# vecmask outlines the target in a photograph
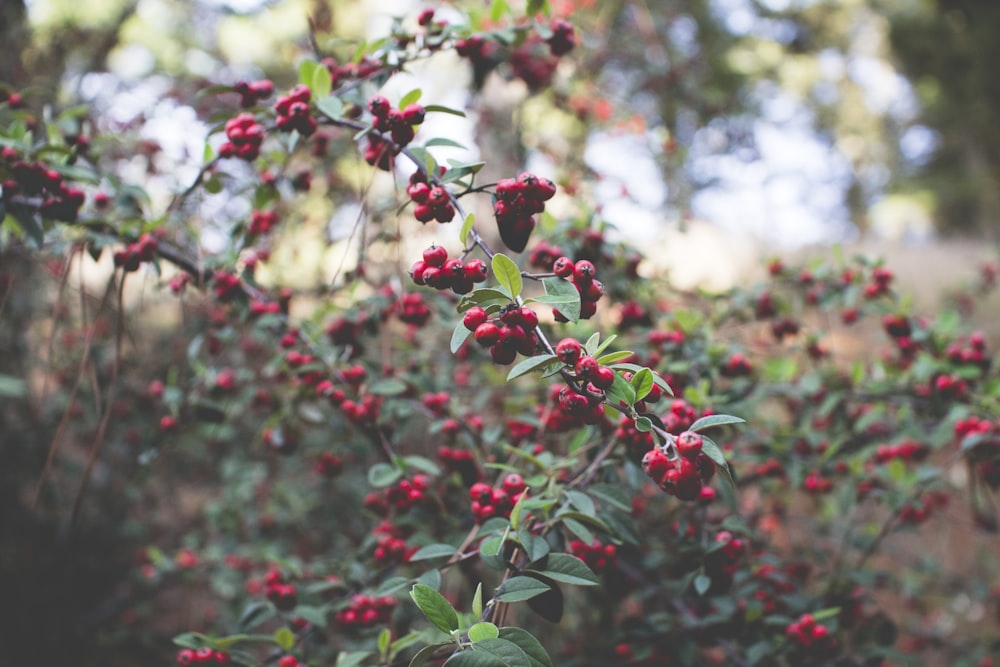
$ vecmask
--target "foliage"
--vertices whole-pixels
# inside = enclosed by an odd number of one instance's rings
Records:
[[[31,432],[25,416],[41,410],[50,445],[23,448],[38,484],[15,481],[31,505],[93,526],[108,502],[128,521],[127,542],[141,545],[110,645],[157,633],[170,589],[183,589],[199,613],[170,628],[177,662],[300,665],[868,665],[901,663],[931,647],[949,665],[989,660],[989,618],[952,633],[925,623],[948,608],[935,559],[900,560],[901,536],[938,523],[953,496],[965,495],[977,531],[996,532],[992,494],[1000,484],[999,385],[984,336],[963,331],[958,316],[919,317],[897,291],[889,268],[859,257],[794,269],[772,262],[769,285],[718,295],[668,293],[659,279],[641,277],[642,254],[613,239],[572,168],[554,181],[521,169],[483,184],[491,156],[469,163],[440,157],[456,140],[420,132],[429,117],[463,115],[414,88],[396,97],[382,94],[400,72],[453,50],[469,62],[477,86],[495,71],[542,95],[577,44],[574,26],[535,2],[524,14],[499,0],[459,21],[443,21],[431,10],[395,23],[387,38],[312,54],[288,87],[263,79],[203,88],[204,120],[214,128],[196,176],[162,206],[126,166],[134,150],[152,173],[157,149],[85,133],[86,108],[50,109],[39,117],[17,90],[6,92],[0,136],[4,257],[42,260],[57,290],[35,289],[50,317],[17,302],[31,273],[4,272],[5,327],[31,320],[27,355],[0,378],[0,391],[28,411],[5,415],[13,432]],[[276,259],[311,222],[317,192],[335,209],[356,197],[347,175],[363,168],[357,265],[310,291],[284,280]],[[829,354],[827,338],[866,321],[879,324],[884,356],[845,363]],[[160,330],[155,307],[131,298],[129,286],[156,281],[184,316]],[[979,571],[956,575],[979,608],[996,602]],[[437,241],[412,258],[406,241],[420,221]],[[94,299],[79,273],[106,266],[104,294]],[[990,290],[996,267],[984,267],[977,290]],[[212,233],[226,237],[217,253],[205,252]],[[151,660],[169,660],[171,651],[153,643]],[[28,319],[12,320],[13,304],[27,307]]]

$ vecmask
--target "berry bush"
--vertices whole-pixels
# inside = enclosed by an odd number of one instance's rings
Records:
[[[582,41],[572,23],[535,1],[521,15],[495,1],[491,13],[444,20],[432,8],[397,22],[387,37],[342,54],[337,45],[304,58],[295,81],[244,80],[204,88],[200,107],[213,128],[198,175],[160,206],[126,167],[135,147],[77,108],[36,113],[28,92],[5,90],[0,101],[0,308],[9,358],[0,385],[19,513],[58,520],[64,533],[117,521],[127,553],[104,554],[127,575],[94,584],[106,610],[76,632],[99,633],[111,652],[145,657],[120,664],[537,667],[587,665],[990,665],[999,655],[995,491],[1000,485],[1000,387],[986,335],[965,329],[962,316],[995,286],[996,267],[985,265],[957,300],[962,310],[921,317],[880,261],[842,257],[794,268],[773,260],[766,285],[715,295],[676,292],[602,221],[578,176],[522,170],[483,184],[489,154],[479,162],[438,161],[434,150],[456,142],[421,130],[432,115],[464,114],[411,91],[394,100],[386,89],[411,64],[458,54],[481,82],[491,73],[522,80],[533,94],[543,94]],[[339,172],[345,159],[365,174],[358,264],[317,289],[284,279],[277,257],[292,248],[317,188],[336,205],[354,194]],[[968,566],[949,565],[933,544],[952,521],[961,524]],[[878,353],[846,358],[834,342],[851,334],[872,341]],[[233,219],[209,224],[201,206],[226,199],[243,205]],[[26,645],[22,663],[50,648]]]

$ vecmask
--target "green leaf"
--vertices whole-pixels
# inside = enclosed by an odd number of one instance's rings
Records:
[[[450,556],[457,552],[454,546],[448,544],[438,543],[425,546],[419,549],[408,558],[410,562],[435,558]]]
[[[475,217],[474,213],[469,213],[466,217],[460,231],[460,242],[464,245],[470,233],[474,227],[475,221]]]
[[[531,667],[531,663],[524,651],[515,644],[507,640],[496,638],[486,638],[473,645],[474,653],[478,653],[490,656],[498,660],[500,664],[506,667]]]
[[[622,375],[616,372],[614,377],[614,381],[611,387],[607,392],[607,397],[614,407],[625,406],[631,407],[635,403],[636,397],[635,391],[629,383]]]
[[[368,389],[369,393],[384,396],[397,396],[406,392],[408,388],[405,382],[398,379],[390,378],[385,378],[374,382]]]
[[[441,583],[441,575],[439,569],[430,569],[418,577],[416,583],[430,588],[434,590],[439,590]]]
[[[582,560],[572,555],[563,553],[549,554],[543,569],[537,572],[556,581],[576,585],[595,585],[600,582],[598,578]]]
[[[347,652],[339,653],[334,667],[356,667],[366,660],[369,657],[370,653],[366,651],[357,651],[353,652]]]
[[[703,434],[702,439],[702,451],[721,468],[726,474],[730,482],[735,486],[735,480],[721,449],[713,440]]]
[[[425,457],[417,455],[410,455],[399,458],[404,467],[413,468],[433,476],[437,476],[441,474],[441,470],[437,463]]]
[[[507,0],[493,0],[490,6],[490,19],[492,23],[499,23],[505,13],[509,11]]]
[[[499,629],[493,623],[487,622],[481,622],[475,624],[469,628],[468,635],[471,642],[479,642],[486,639],[495,639],[499,637]]]
[[[475,644],[471,649],[458,652],[451,656],[444,664],[447,667],[506,667],[506,664],[498,658],[488,653],[480,652],[475,650]]]
[[[741,423],[746,423],[744,419],[729,415],[720,414],[716,415],[710,415],[699,419],[694,422],[688,430],[693,431],[699,431],[716,426]]]
[[[462,144],[454,140],[443,137],[436,137],[427,141],[423,146],[426,148],[437,146],[450,147],[465,149],[466,147]]]
[[[18,398],[23,397],[26,393],[26,384],[25,380],[9,375],[4,375],[0,374],[0,397],[7,398]]]
[[[637,400],[642,400],[651,390],[654,385],[652,372],[648,368],[644,368],[634,374],[630,383],[635,391]]]
[[[588,492],[602,501],[625,511],[631,512],[633,508],[629,497],[619,487],[609,484],[602,483],[589,487]]]
[[[600,332],[594,332],[583,346],[587,354],[594,357],[597,353],[598,348],[600,344]]]
[[[454,646],[454,644],[450,643],[441,643],[433,644],[423,647],[411,660],[408,667],[424,667],[424,666],[438,650],[448,646]]]
[[[494,304],[505,304],[510,302],[511,298],[506,292],[493,288],[479,288],[464,296],[457,306],[458,312],[463,312],[476,305],[486,308]]]
[[[649,417],[642,416],[634,420],[634,425],[636,429],[641,432],[649,432],[652,430],[653,424]]]
[[[524,359],[516,364],[509,372],[507,378],[508,382],[516,378],[539,369],[559,359],[553,354],[543,354]]]
[[[610,365],[614,363],[633,356],[635,352],[629,351],[619,351],[603,355],[596,360],[602,365]]]
[[[509,517],[510,525],[514,532],[518,530],[525,502],[528,498],[527,488],[523,493],[520,494],[517,501],[511,511]]]
[[[583,513],[592,516],[596,515],[596,507],[592,499],[586,494],[580,491],[574,490],[568,490],[564,492],[572,504]]]
[[[526,11],[526,15],[530,17],[535,15],[541,13],[548,17],[549,13],[549,5],[548,0],[528,0]]]
[[[312,86],[315,73],[319,65],[317,62],[309,60],[304,60],[299,66],[299,83],[310,87]]]
[[[275,631],[273,636],[275,644],[276,644],[283,650],[287,652],[293,648],[296,642],[295,634],[288,627],[282,627]]]
[[[600,343],[592,354],[592,356],[599,357],[603,351],[609,347],[617,338],[617,334],[613,334],[606,339],[600,342]]]
[[[318,64],[315,68],[312,77],[311,89],[312,95],[312,99],[320,100],[329,97],[332,89],[332,77],[327,67],[322,64]]]
[[[541,643],[532,635],[527,631],[517,627],[507,627],[499,629],[499,637],[515,644],[523,650],[531,662],[531,667],[553,667],[551,660]]]
[[[478,618],[482,617],[483,611],[483,602],[482,583],[480,582],[477,587],[472,604],[472,612],[475,617]]]
[[[498,282],[508,295],[512,299],[516,298],[521,292],[523,285],[522,279],[520,271],[515,262],[505,255],[501,253],[496,253],[492,259],[492,270]]]
[[[558,309],[566,319],[572,322],[578,321],[580,316],[580,295],[575,286],[567,280],[560,278],[547,278],[542,281],[546,295],[566,299],[558,307]]]
[[[34,214],[20,207],[14,207],[10,212],[11,217],[6,218],[6,220],[15,220],[25,234],[35,243],[36,247],[41,248],[44,243],[44,230],[40,223]]]
[[[431,105],[424,105],[425,112],[441,112],[462,117],[466,117],[464,111],[454,109],[440,105],[433,104]]]
[[[711,586],[712,582],[711,578],[704,574],[699,574],[694,581],[694,587],[699,596],[704,596]]]
[[[522,528],[518,535],[518,541],[524,549],[530,563],[542,559],[549,553],[551,548],[546,540],[541,536],[532,534]]]
[[[380,462],[373,465],[369,470],[367,476],[368,481],[371,486],[377,488],[384,488],[394,483],[403,476],[403,472],[398,467],[388,463]]]
[[[499,589],[496,599],[501,602],[515,602],[527,600],[542,594],[551,589],[548,584],[529,576],[517,576],[506,580]]]
[[[387,628],[383,628],[378,637],[377,644],[378,651],[381,655],[385,655],[391,640],[391,631]]]
[[[339,97],[329,95],[324,97],[317,102],[317,107],[320,112],[330,119],[340,119],[343,115],[344,105],[342,101]]]
[[[419,88],[415,88],[402,97],[399,102],[398,107],[399,109],[403,109],[410,104],[415,103],[422,97],[422,90]]]
[[[459,621],[456,611],[440,593],[428,586],[421,584],[415,584],[409,593],[411,597],[422,612],[434,625],[444,632],[450,634],[450,632],[459,628]]]
[[[452,333],[450,344],[450,349],[453,355],[458,352],[458,351],[473,332],[468,329],[464,324],[464,322],[460,320],[455,327]]]

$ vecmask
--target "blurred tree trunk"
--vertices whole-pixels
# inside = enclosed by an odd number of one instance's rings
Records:
[[[0,81],[16,86],[23,84],[25,80],[25,74],[23,64],[23,51],[28,42],[28,32],[26,8],[23,0],[0,0],[0,44],[4,45],[4,57],[0,59]]]

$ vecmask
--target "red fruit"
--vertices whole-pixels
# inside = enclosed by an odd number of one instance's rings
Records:
[[[703,452],[702,452],[695,458],[694,462],[701,478],[705,482],[710,481],[716,472],[716,465],[714,461]]]
[[[680,455],[688,459],[696,459],[702,451],[703,443],[703,439],[701,435],[695,432],[689,431],[684,431],[678,437],[676,443],[677,450]]]
[[[664,452],[657,448],[646,451],[641,463],[643,471],[652,479],[657,482],[662,478],[665,473],[673,467],[673,463],[668,458]]]
[[[569,257],[564,256],[557,258],[553,264],[552,270],[558,277],[569,278],[573,275],[575,267],[572,261]]]
[[[427,266],[438,267],[442,267],[448,258],[448,251],[442,246],[433,244],[423,251],[423,259]]]
[[[592,262],[585,260],[580,260],[574,265],[573,278],[576,283],[582,286],[589,285],[593,280],[596,274],[596,269]]]
[[[416,285],[424,285],[425,283],[423,276],[424,272],[428,267],[425,261],[419,260],[412,265],[410,275]]]
[[[176,661],[178,665],[185,666],[192,664],[195,660],[195,651],[188,649],[183,649],[176,655]]]
[[[484,309],[478,306],[475,306],[467,310],[463,318],[463,323],[465,327],[471,331],[475,331],[479,326],[488,320],[488,315]]]
[[[555,349],[555,353],[562,362],[568,365],[575,365],[579,359],[582,352],[582,345],[575,339],[569,338],[565,338],[558,343]]]
[[[583,355],[576,361],[575,370],[577,376],[588,379],[594,378],[593,377],[599,367],[599,364],[593,356],[587,355]]]
[[[500,339],[500,328],[495,324],[491,322],[486,322],[479,325],[474,331],[474,336],[476,340],[481,346],[486,347],[494,345]]]
[[[600,389],[605,390],[609,389],[613,384],[615,377],[614,371],[609,367],[599,365],[591,376],[592,383]]]
[[[513,362],[517,355],[517,349],[508,345],[496,344],[491,347],[491,357],[494,362],[500,365],[507,365]]]
[[[471,259],[465,265],[465,277],[475,283],[479,283],[485,281],[487,277],[488,271],[486,263],[480,259]]]
[[[536,313],[528,308],[521,308],[519,313],[520,317],[520,324],[526,331],[530,331],[534,329],[538,326],[538,317]]]
[[[423,106],[415,103],[413,103],[404,108],[402,112],[403,120],[410,125],[418,125],[424,122],[425,114],[425,110]]]
[[[470,500],[482,503],[487,503],[491,501],[492,497],[492,488],[487,484],[481,482],[477,482],[472,485],[469,492]]]
[[[386,97],[379,95],[375,95],[368,100],[368,110],[377,118],[383,118],[387,116],[391,108],[391,105]]]
[[[498,216],[497,219],[500,237],[505,246],[514,252],[522,252],[525,248],[528,242],[530,236],[535,226],[535,220],[529,215],[511,219],[506,216]]]
[[[511,473],[504,478],[502,487],[509,495],[513,496],[522,492],[527,487],[522,477],[516,473]]]

